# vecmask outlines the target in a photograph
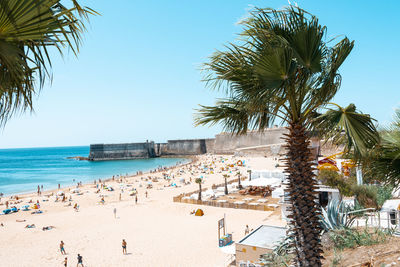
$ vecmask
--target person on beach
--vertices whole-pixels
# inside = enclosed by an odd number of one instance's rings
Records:
[[[77,267],[80,265],[82,267],[84,267],[83,263],[83,259],[81,255],[79,254],[78,253],[77,260],[78,260]]]
[[[250,231],[249,228],[249,227],[247,224],[245,230],[245,235],[248,235]]]
[[[58,189],[60,189],[60,184],[58,184]]]
[[[125,256],[127,253],[126,246],[127,248],[127,242],[125,240],[124,238],[122,241],[122,251]]]
[[[37,193],[39,197],[41,193],[40,190],[40,186],[38,184],[37,189],[38,187],[37,192]]]
[[[60,243],[60,250],[61,254],[66,255],[66,253],[64,247],[64,243],[62,240]]]
[[[62,263],[63,263],[64,267],[67,267],[68,262],[67,261],[67,257],[65,257],[65,258]]]
[[[122,196],[120,192],[119,197],[119,201],[121,201]]]
[[[114,215],[114,218],[116,218],[117,209],[115,207],[113,211]]]
[[[148,193],[149,192],[145,191],[145,197],[148,198]]]
[[[138,200],[137,193],[135,196],[135,204],[137,204]]]

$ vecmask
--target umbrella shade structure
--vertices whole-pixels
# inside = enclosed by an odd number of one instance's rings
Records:
[[[268,186],[277,185],[281,184],[281,179],[277,178],[260,178],[249,181],[248,180],[243,182],[242,181],[242,185],[245,187],[250,186]]]
[[[324,164],[320,164],[317,166],[318,170],[328,170],[339,171],[339,170],[336,165],[335,165],[328,163],[322,163]]]

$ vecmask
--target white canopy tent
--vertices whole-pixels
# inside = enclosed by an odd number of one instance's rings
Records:
[[[249,181],[243,181],[242,184],[244,187],[249,186],[276,186],[281,184],[281,179],[277,178],[259,178]]]

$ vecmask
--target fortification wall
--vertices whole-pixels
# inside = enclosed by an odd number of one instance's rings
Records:
[[[154,142],[147,142],[145,143],[133,143],[111,144],[96,144],[90,145],[90,149],[89,160],[106,160],[129,159],[148,158],[155,157],[155,151]]]
[[[96,144],[90,146],[90,151],[89,160],[133,159],[138,158],[149,158],[163,156],[175,156],[198,155],[207,153],[226,154],[232,154],[236,153],[247,154],[255,154],[267,156],[282,154],[284,149],[280,144],[284,143],[283,134],[288,132],[286,128],[271,128],[261,132],[255,131],[251,131],[244,135],[233,135],[229,133],[224,133],[218,134],[215,138],[205,139],[192,139],[170,140],[166,143],[156,143],[152,142],[140,143],[110,144]]]
[[[250,147],[254,147],[266,145],[280,144],[285,142],[282,138],[284,133],[288,133],[286,128],[270,128],[262,132],[254,131],[249,132],[245,135],[233,135],[230,133],[223,133],[216,135],[214,147],[214,153],[221,154],[233,154],[239,149]],[[255,148],[254,148],[254,150],[260,150]],[[251,149],[247,150],[250,151]]]
[[[203,154],[207,152],[206,143],[205,139],[187,139],[185,140],[168,140],[168,141],[164,155],[196,155]]]

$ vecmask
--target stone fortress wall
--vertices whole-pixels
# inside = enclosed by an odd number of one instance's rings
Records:
[[[284,145],[283,134],[287,133],[287,129],[282,127],[273,127],[262,132],[256,131],[250,131],[245,135],[233,135],[229,133],[221,133],[216,135],[215,138],[203,139],[192,139],[168,140],[167,143],[154,143],[153,141],[140,143],[108,144],[96,144],[90,145],[90,149],[89,160],[114,160],[125,159],[150,158],[168,156],[186,156],[199,155],[207,153],[220,154],[235,154],[244,155],[248,154],[266,156],[274,156],[284,154]],[[319,142],[310,145],[319,149]]]

